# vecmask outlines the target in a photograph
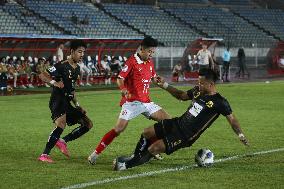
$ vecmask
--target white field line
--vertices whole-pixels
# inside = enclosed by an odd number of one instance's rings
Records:
[[[137,174],[125,176],[117,177],[113,178],[109,178],[102,180],[97,180],[89,182],[83,183],[78,184],[65,187],[61,188],[62,189],[77,189],[84,188],[90,186],[98,185],[116,182],[118,181],[125,180],[133,179],[138,178],[145,177],[153,175],[161,174],[169,172],[175,172],[184,170],[189,169],[191,169],[198,166],[196,165],[188,165],[190,166],[185,165],[183,166],[182,166],[171,168],[164,169],[155,171],[145,172]],[[249,154],[239,155],[229,157],[215,160],[214,163],[218,163],[226,161],[238,159],[246,157],[248,157],[265,154],[276,152],[284,151],[284,148],[280,148],[278,149],[274,149],[266,151],[262,151]]]

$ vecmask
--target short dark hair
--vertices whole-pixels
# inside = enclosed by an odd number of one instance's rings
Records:
[[[158,41],[155,39],[149,36],[145,37],[141,43],[141,46],[145,48],[156,47],[158,46]]]
[[[78,39],[74,40],[73,39],[70,43],[70,50],[75,50],[79,48],[80,47],[82,47],[87,48],[87,47],[86,43],[82,40]]]
[[[205,77],[205,79],[211,81],[215,83],[217,81],[218,77],[216,73],[216,72],[211,69],[207,68],[203,68],[199,70],[199,76]]]

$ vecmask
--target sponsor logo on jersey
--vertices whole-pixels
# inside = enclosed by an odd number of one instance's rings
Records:
[[[203,107],[199,104],[196,102],[194,102],[192,107],[190,108],[189,112],[195,117],[197,117],[200,112],[202,111]]]
[[[208,101],[206,104],[207,107],[212,108],[214,104],[212,101]]]

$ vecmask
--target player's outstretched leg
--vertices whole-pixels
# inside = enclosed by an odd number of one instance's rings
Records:
[[[116,158],[113,162],[113,169],[116,171],[126,170],[127,169],[141,165],[148,162],[152,157],[153,159],[153,155],[147,150],[142,153],[141,156],[134,156],[132,159],[128,160],[125,161],[124,157],[120,157]]]
[[[113,128],[112,131],[111,129],[108,133],[107,132],[101,140],[99,144],[98,145],[95,150],[88,158],[89,163],[94,164],[95,164],[98,157],[101,152],[112,142],[114,138],[118,136],[118,135]]]
[[[75,140],[80,137],[86,133],[91,129],[93,125],[91,120],[88,118],[86,117],[80,120],[81,126],[80,126],[76,128],[64,137],[63,138],[58,140],[56,144],[56,146],[65,156],[70,157],[69,151],[68,151],[67,147],[67,143],[71,141]]]
[[[51,163],[54,161],[50,158],[50,156],[49,155],[51,150],[55,145],[63,131],[63,129],[59,127],[56,127],[52,132],[49,137],[48,142],[47,141],[46,146],[43,152],[38,159],[40,161]]]

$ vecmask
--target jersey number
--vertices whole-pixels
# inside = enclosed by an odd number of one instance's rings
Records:
[[[144,82],[143,87],[144,85],[143,92],[145,94],[149,93],[148,92],[148,91],[150,84],[145,84]]]

